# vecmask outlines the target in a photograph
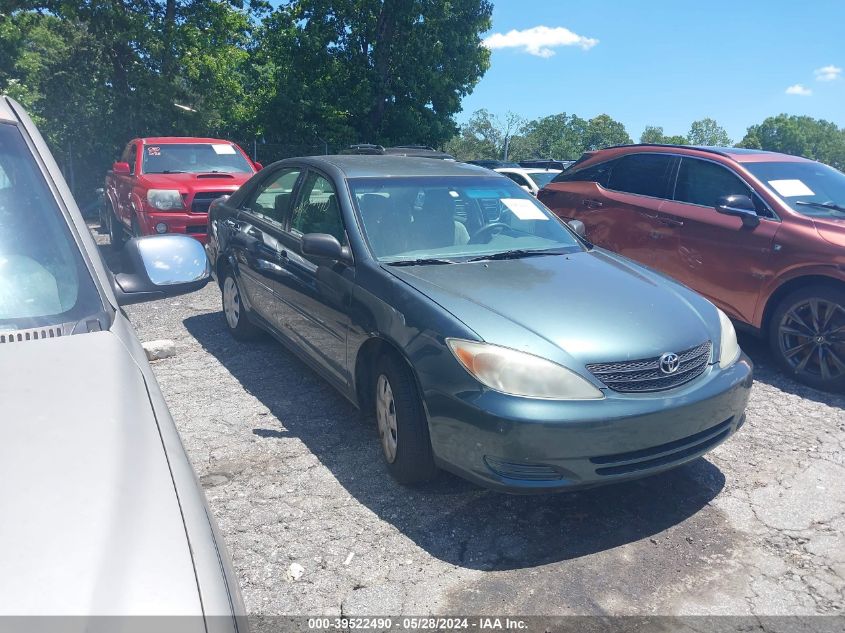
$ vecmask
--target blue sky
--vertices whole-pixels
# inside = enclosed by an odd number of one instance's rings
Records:
[[[742,138],[748,126],[778,113],[803,114],[833,121],[845,127],[845,0],[704,0],[495,0],[493,13],[492,44],[491,66],[472,94],[465,99],[457,121],[464,122],[473,111],[484,107],[500,117],[510,110],[528,119],[563,112],[588,118],[604,112],[623,123],[636,141],[646,125],[661,125],[667,134],[686,134],[692,121],[709,116],[725,127],[734,142]],[[562,30],[520,32],[538,27]]]

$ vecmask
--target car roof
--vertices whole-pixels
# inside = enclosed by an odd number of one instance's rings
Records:
[[[139,140],[145,144],[156,144],[160,145],[165,144],[189,144],[193,143],[214,144],[234,144],[232,141],[221,139],[202,137],[181,137],[172,136],[168,137],[143,137],[135,140]]]
[[[494,171],[505,173],[511,172],[512,173],[528,174],[545,173],[560,173],[562,170],[555,168],[522,167],[517,168],[511,167],[503,167],[499,168],[494,168]]]
[[[490,176],[491,170],[482,167],[451,161],[429,158],[389,155],[367,155],[346,154],[342,155],[314,156],[297,159],[287,159],[281,162],[303,162],[317,167],[328,166],[339,171],[347,178],[430,176]]]
[[[729,158],[740,163],[763,162],[814,162],[809,159],[798,156],[758,149],[731,147],[691,145],[657,144],[629,144],[613,146],[601,149],[591,153],[594,156],[601,155],[607,152],[623,154],[635,151],[660,151],[668,149],[677,153],[694,155],[713,154]]]

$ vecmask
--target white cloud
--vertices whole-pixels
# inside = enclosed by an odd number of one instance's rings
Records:
[[[544,58],[552,57],[555,53],[554,48],[565,46],[578,46],[584,50],[588,50],[599,43],[597,39],[581,36],[563,27],[552,28],[545,26],[537,26],[532,28],[521,30],[512,30],[506,33],[495,33],[484,39],[483,44],[491,50],[507,48],[518,48],[532,55]]]
[[[836,80],[842,73],[842,68],[833,65],[829,65],[824,67],[816,69],[814,73],[816,80],[826,82]]]
[[[808,96],[812,95],[812,90],[806,87],[801,84],[794,84],[786,89],[785,93],[789,95]]]

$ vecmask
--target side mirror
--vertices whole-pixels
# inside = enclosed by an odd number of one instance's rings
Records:
[[[256,171],[260,171],[264,168],[262,163],[253,161],[253,164],[256,170]]]
[[[207,284],[210,278],[210,266],[205,249],[199,241],[184,235],[173,234],[165,235],[138,237],[129,240],[122,249],[124,271],[113,276],[113,286],[119,305],[126,305],[171,297],[199,290]]]
[[[586,230],[585,226],[583,222],[579,220],[568,220],[567,225],[580,237],[586,239]]]
[[[720,213],[741,218],[744,226],[753,228],[759,225],[760,221],[753,202],[749,196],[743,195],[730,195],[719,197],[716,204],[715,209]]]
[[[115,162],[112,166],[112,172],[116,175],[129,175],[131,170],[129,164],[126,162]]]
[[[345,262],[351,262],[352,258],[349,248],[341,245],[339,241],[332,235],[321,233],[309,233],[302,236],[301,248],[303,255],[307,256]]]

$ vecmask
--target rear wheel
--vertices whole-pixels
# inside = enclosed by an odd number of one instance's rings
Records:
[[[390,473],[399,483],[412,484],[428,481],[436,476],[437,470],[434,462],[427,420],[414,378],[409,368],[392,355],[384,355],[377,362],[374,399],[377,424],[383,455]]]
[[[238,340],[250,340],[260,334],[260,330],[250,321],[248,313],[242,302],[239,287],[232,271],[226,270],[222,285],[222,300],[224,317],[230,333]]]
[[[792,292],[781,301],[772,316],[769,333],[770,345],[775,356],[782,368],[800,382],[819,389],[829,391],[840,391],[845,389],[845,291],[831,286],[817,285]]]
[[[117,218],[113,208],[109,205],[108,214],[108,231],[111,244],[113,248],[118,249],[122,247],[126,240],[126,233],[122,224],[118,218]]]

